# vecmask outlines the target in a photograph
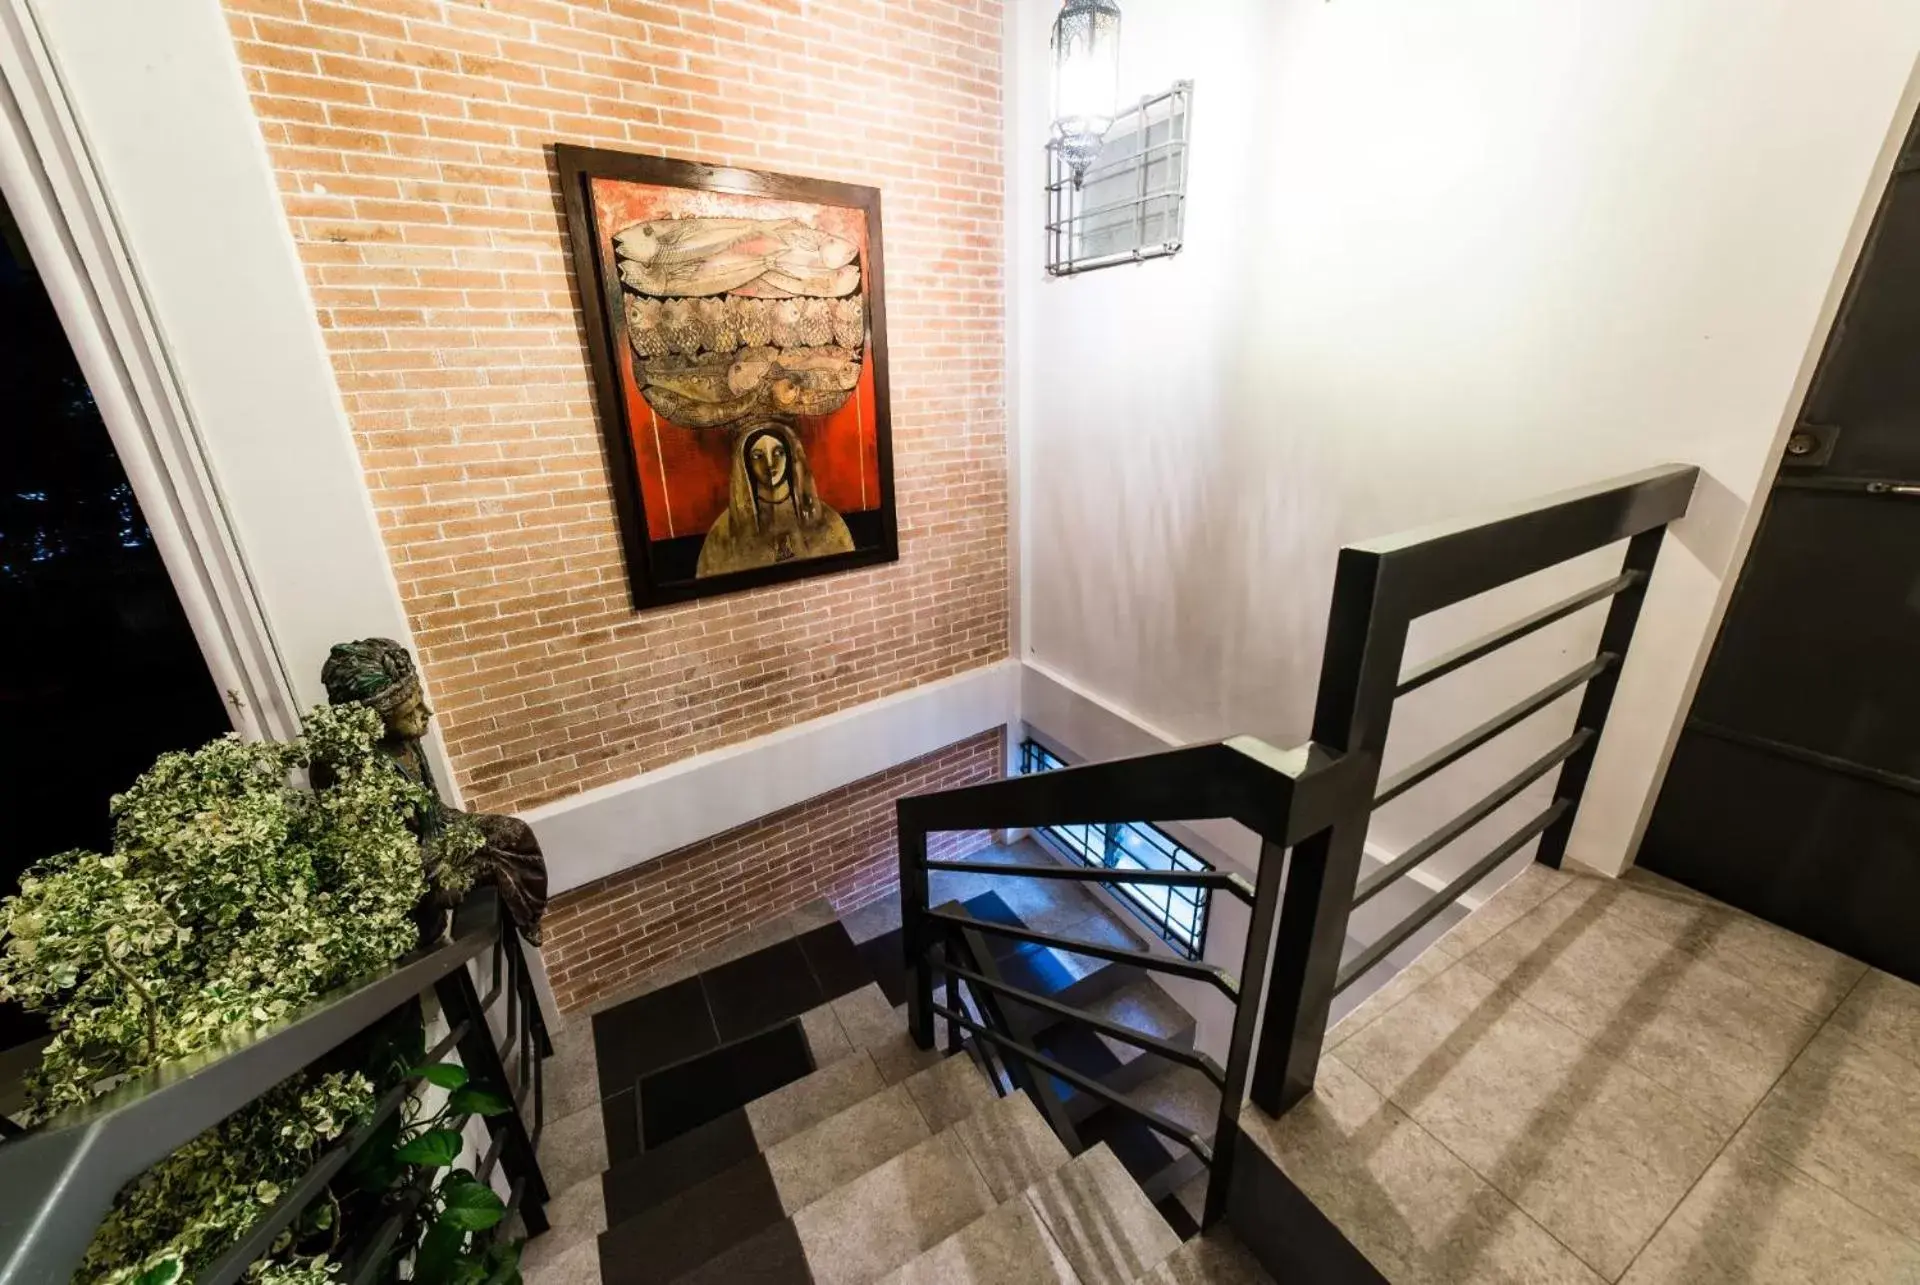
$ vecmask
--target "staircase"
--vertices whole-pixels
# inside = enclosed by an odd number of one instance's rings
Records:
[[[580,1180],[553,1201],[554,1230],[529,1244],[524,1273],[530,1285],[596,1280],[618,1285],[754,1281],[865,1285],[870,1282],[1182,1282],[1261,1282],[1269,1279],[1224,1228],[1199,1237],[1190,1216],[1174,1213],[1192,1239],[1178,1235],[1117,1153],[1134,1140],[1094,1141],[1072,1155],[1025,1092],[1010,1091],[1003,1073],[989,1074],[975,1053],[920,1049],[880,983],[868,982],[811,1011],[783,1016],[780,1024],[646,1074],[640,1091],[739,1063],[757,1043],[788,1027],[804,1033],[810,1072]],[[1130,1021],[1145,1020],[1191,1043],[1193,1020],[1150,981],[1113,964],[1081,972],[1048,951],[1008,959],[1031,985],[1044,981]],[[1115,1057],[1110,1049],[1067,1049],[1048,1026],[1025,1023],[1024,1030],[1085,1066],[1104,1060],[1140,1093],[1170,1069]],[[847,957],[852,944],[838,923],[804,934],[799,958]],[[566,1225],[568,1206],[590,1203],[596,1192],[604,1203],[606,1228],[592,1244]],[[1135,1146],[1133,1161],[1163,1188],[1176,1177],[1163,1147],[1156,1158]],[[969,909],[1018,921],[992,893],[969,899]],[[752,971],[752,956],[677,985],[709,988],[725,968]],[[1102,1114],[1084,1099],[1072,1107],[1092,1130]],[[609,1129],[639,1115],[609,1109]],[[616,1027],[608,1013],[597,1024],[604,1041]]]

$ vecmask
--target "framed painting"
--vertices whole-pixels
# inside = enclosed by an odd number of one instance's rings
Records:
[[[871,188],[559,144],[556,153],[587,332],[599,416],[605,437],[634,606],[640,609],[897,560],[878,191]]]

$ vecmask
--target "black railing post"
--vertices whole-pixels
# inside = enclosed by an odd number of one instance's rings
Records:
[[[1263,842],[1242,968],[1241,985],[1230,1042],[1202,1218],[1203,1227],[1212,1227],[1225,1217],[1236,1150],[1240,1139],[1239,1118],[1255,1063],[1255,1037],[1268,980],[1275,921],[1280,904],[1286,852],[1283,844],[1271,840]]]
[[[925,913],[929,907],[930,877],[927,867],[927,827],[916,818],[908,800],[900,800],[896,805],[899,877],[904,963],[910,973],[909,1030],[917,1046],[925,1050],[934,1048],[932,942]]]
[[[1613,597],[1604,625],[1598,651],[1602,654],[1611,653],[1619,659],[1587,683],[1577,716],[1576,729],[1590,729],[1594,734],[1581,749],[1565,761],[1556,784],[1555,797],[1572,805],[1542,834],[1535,861],[1556,869],[1561,866],[1619,681],[1666,530],[1663,524],[1631,537],[1622,564],[1623,573],[1638,573],[1637,579]]]
[[[1347,547],[1340,552],[1313,726],[1313,741],[1322,748],[1361,760],[1364,779],[1350,783],[1353,801],[1326,828],[1296,844],[1287,862],[1286,884],[1280,906],[1251,1091],[1252,1100],[1270,1114],[1279,1115],[1311,1092],[1326,1032],[1369,824],[1371,807],[1403,657],[1409,615],[1386,559],[1377,553]],[[1266,864],[1275,854],[1263,852],[1260,880],[1270,878]]]
[[[472,1084],[493,1092],[515,1106],[509,1112],[485,1118],[488,1132],[502,1148],[501,1157],[510,1182],[524,1184],[520,1213],[529,1235],[538,1235],[549,1229],[544,1207],[550,1197],[538,1163],[534,1144],[520,1109],[516,1087],[507,1076],[493,1032],[468,968],[462,965],[434,984],[444,1017],[452,1028],[465,1021],[467,1028],[457,1047]],[[501,932],[512,933],[512,926],[503,923]],[[509,952],[516,946],[509,941]]]

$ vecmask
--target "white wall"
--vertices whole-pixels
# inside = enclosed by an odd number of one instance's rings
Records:
[[[1121,72],[1127,97],[1188,76],[1197,83],[1186,248],[1177,258],[1052,282],[1042,271],[1040,168],[1051,0],[1020,0],[1009,70],[1019,86],[1008,189],[1021,212],[1010,278],[1018,344],[1013,392],[1021,435],[1023,657],[1180,740],[1246,731],[1288,744],[1306,736],[1336,550],[1341,544],[1674,459],[1705,469],[1693,512],[1668,542],[1573,848],[1575,858],[1609,871],[1626,862],[1751,516],[1905,119],[1920,41],[1920,8],[1905,0],[1504,0],[1128,0]],[[1500,665],[1470,669],[1402,703],[1388,766],[1432,748],[1589,655],[1599,624],[1591,613],[1544,632]],[[1412,793],[1376,820],[1374,849],[1392,851],[1426,832],[1566,734],[1573,703]],[[1423,621],[1411,644],[1415,659],[1605,575],[1601,559]],[[1456,870],[1504,833],[1498,819],[1435,866]]]

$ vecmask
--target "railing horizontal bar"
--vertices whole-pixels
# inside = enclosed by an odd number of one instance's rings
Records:
[[[1122,870],[1105,867],[1042,866],[1030,864],[1007,864],[929,859],[926,863],[927,870],[992,875],[1003,875],[1083,882],[1205,888],[1230,892],[1251,904],[1253,893],[1244,878],[1230,872],[1169,870]]]
[[[482,1183],[487,1182],[499,1158],[509,1134],[505,1128],[494,1130],[487,1149],[475,1171],[475,1178]]]
[[[1236,1001],[1240,990],[1237,982],[1221,968],[1201,962],[1167,958],[1144,951],[1103,945],[1020,927],[986,921],[965,913],[936,908],[924,912],[927,918],[961,927],[1047,946],[1069,952],[1208,982]]]
[[[1685,514],[1699,472],[1695,466],[1665,465],[1486,513],[1343,548],[1341,559],[1372,563],[1378,567],[1380,600],[1399,618],[1417,617],[1613,543],[1664,526]]]
[[[380,1268],[415,1210],[426,1196],[426,1187],[417,1182],[366,1244],[352,1278],[352,1285],[369,1285],[378,1278]]]
[[[1205,1163],[1210,1164],[1213,1156],[1212,1148],[1200,1136],[1105,1085],[1052,1059],[1040,1052],[943,1005],[936,1003],[931,1006],[932,1012],[999,1046],[1004,1056],[1009,1053],[1022,1059],[1033,1067],[1065,1081],[1086,1093],[1135,1116],[1149,1127],[1189,1149]]]
[[[965,967],[950,962],[945,965],[945,971],[1015,1001],[1084,1025],[1121,1041],[1198,1070],[1218,1087],[1224,1087],[1225,1073],[1214,1060],[1195,1050],[1108,1020],[1044,996],[986,977]]]
[[[1377,895],[1401,876],[1445,847],[1520,793],[1526,787],[1581,749],[1594,735],[1592,729],[1582,728],[1478,802],[1372,875],[1362,880],[1356,890],[1353,905],[1357,907]]]
[[[1559,819],[1571,805],[1569,800],[1560,798],[1444,888],[1434,893],[1420,908],[1339,970],[1335,986],[1336,995],[1370,969],[1513,854]]]
[[[390,1089],[378,1103],[372,1115],[341,1142],[330,1148],[251,1230],[196,1279],[194,1285],[230,1285],[239,1280],[254,1261],[270,1250],[276,1238],[325,1188],[332,1178],[401,1105],[423,1077],[410,1077]],[[467,1031],[469,1024],[462,1021],[427,1054],[422,1066],[432,1065]]]
[[[1402,695],[1417,689],[1513,642],[1591,605],[1616,595],[1638,583],[1644,576],[1634,569],[1540,610],[1478,640],[1468,643],[1424,664],[1399,682],[1394,695]]]
[[[1603,653],[1594,660],[1574,670],[1391,778],[1381,786],[1372,803],[1375,808],[1382,806],[1604,671],[1618,661],[1614,653]]]

